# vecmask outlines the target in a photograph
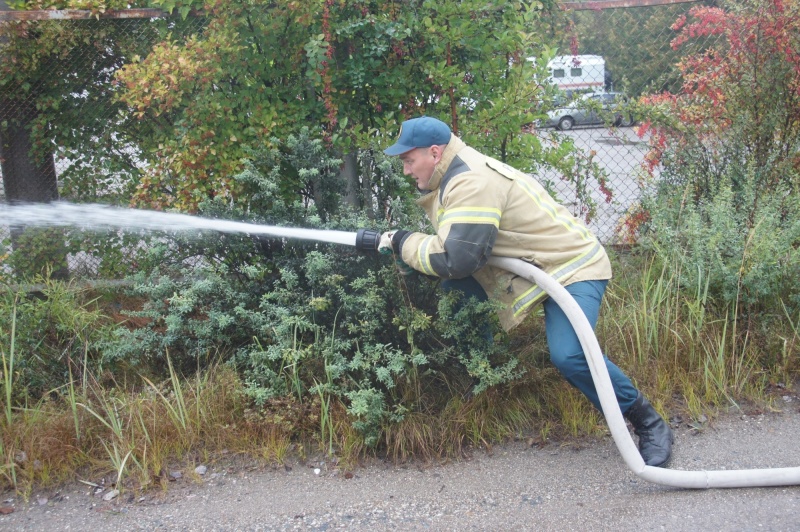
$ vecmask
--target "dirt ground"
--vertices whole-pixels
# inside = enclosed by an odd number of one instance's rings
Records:
[[[2,494],[0,507],[12,512],[0,516],[0,529],[18,531],[65,530],[574,530],[800,530],[800,486],[698,490],[679,489],[648,483],[628,470],[610,437],[593,441],[532,447],[521,441],[474,452],[471,458],[446,464],[393,464],[376,460],[346,474],[324,461],[289,462],[286,467],[270,468],[218,463],[209,464],[203,475],[187,469],[163,491],[154,491],[141,496],[124,493],[111,500],[103,500],[109,491],[78,483],[58,490],[34,492],[27,502],[10,493]],[[722,470],[800,466],[800,400],[787,395],[779,413],[731,413],[698,427],[675,422],[676,440],[671,468],[681,470]]]

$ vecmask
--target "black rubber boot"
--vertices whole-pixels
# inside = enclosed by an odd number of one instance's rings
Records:
[[[640,391],[634,403],[624,415],[634,427],[634,432],[639,438],[639,451],[646,465],[657,467],[664,467],[670,460],[672,444],[674,440],[672,432],[668,424],[658,413]]]

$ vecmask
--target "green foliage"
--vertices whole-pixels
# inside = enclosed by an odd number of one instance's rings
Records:
[[[318,389],[318,383],[325,382],[327,391],[343,400],[368,445],[374,445],[384,424],[400,421],[406,412],[431,406],[415,403],[422,400],[421,391],[448,381],[458,381],[467,371],[480,384],[477,393],[491,385],[507,382],[518,376],[514,361],[495,362],[488,356],[500,350],[487,345],[485,338],[473,332],[477,315],[485,318],[487,309],[468,307],[453,315],[447,305],[438,309],[436,285],[422,277],[405,284],[392,263],[376,257],[364,257],[333,248],[325,252],[311,251],[295,269],[281,268],[280,277],[262,299],[259,311],[270,325],[269,331],[250,349],[241,350],[236,357],[253,396],[259,403],[286,394],[294,394],[307,401],[307,393]],[[434,395],[448,394],[447,388],[440,388]]]
[[[450,298],[441,298],[435,282],[421,276],[400,276],[393,262],[379,255],[366,255],[349,247],[297,240],[289,242],[273,238],[213,234],[188,238],[172,237],[151,249],[150,269],[134,277],[133,299],[143,301],[142,309],[128,314],[140,326],[117,330],[117,337],[105,345],[103,362],[108,365],[123,363],[164,370],[166,352],[182,373],[206,364],[210,354],[234,364],[245,380],[248,393],[259,407],[290,395],[300,402],[322,401],[325,406],[332,397],[347,405],[355,426],[369,445],[375,445],[386,424],[400,421],[408,411],[432,406],[421,402],[422,389],[438,397],[451,393],[442,383],[462,381],[469,374],[480,384],[476,391],[517,378],[516,363],[500,355],[500,348],[487,344],[486,336],[473,331],[475,321],[492,310],[486,306],[465,306],[455,313]],[[332,161],[319,156],[318,143],[308,136],[292,137],[276,148],[260,150],[235,179],[248,191],[246,204],[229,206],[217,201],[203,204],[203,215],[270,223],[272,215],[305,228],[318,228],[321,241],[327,229],[354,231],[365,223],[363,215],[331,210],[325,222],[314,205],[295,198],[296,191],[280,190],[286,171],[294,172],[299,183],[313,181],[318,175],[304,167],[314,162],[317,171],[323,171]],[[399,214],[414,211],[409,201],[395,207]],[[407,218],[408,223],[419,224],[422,220]],[[371,226],[387,230],[385,223]]]
[[[29,276],[34,274],[47,275],[53,278],[65,279],[70,275],[86,279],[94,278],[107,279],[121,278],[136,271],[139,264],[146,260],[145,252],[149,239],[146,235],[125,233],[96,233],[76,228],[43,228],[29,227],[21,231],[10,231],[7,238],[0,241],[0,259],[12,272],[23,272]],[[87,254],[90,260],[78,261],[68,270],[68,253],[77,254]],[[81,265],[84,269],[79,269],[75,264]]]
[[[182,17],[146,20],[40,21],[2,25],[6,40],[1,39],[0,96],[15,105],[26,101],[37,110],[31,133],[38,155],[56,155],[60,161],[59,185],[62,198],[115,203],[133,203],[154,208],[196,212],[205,201],[216,199],[244,206],[249,200],[246,180],[234,179],[253,158],[253,150],[265,148],[277,162],[293,137],[310,135],[319,140],[307,159],[281,162],[269,171],[284,172],[276,184],[282,201],[291,207],[313,205],[324,221],[341,205],[362,210],[368,218],[400,220],[405,214],[395,211],[395,198],[411,191],[408,181],[396,174],[381,153],[403,118],[424,113],[445,119],[468,143],[523,170],[536,172],[544,165],[556,166],[567,179],[598,171],[596,167],[572,156],[571,145],[555,146],[523,131],[523,126],[544,115],[553,95],[534,81],[544,77],[544,59],[552,51],[542,43],[540,21],[556,11],[552,2],[388,2],[379,1],[339,2],[187,1],[136,2],[132,7],[152,5],[180,13]],[[91,243],[78,236],[70,241],[70,252],[81,242],[104,256],[123,257],[131,242]],[[47,7],[85,7],[99,11],[120,7],[117,2],[49,2]],[[106,260],[103,269],[118,271],[119,260]],[[316,162],[324,150],[331,155],[325,166]],[[300,176],[301,162],[310,173]]]
[[[159,126],[155,123],[137,121],[115,97],[118,89],[113,80],[114,72],[133,57],[147,54],[153,42],[162,39],[168,29],[178,37],[188,25],[160,20],[68,20],[7,22],[0,25],[0,108],[0,129],[13,128],[15,121],[30,120],[31,157],[55,158],[58,166],[58,198],[90,202],[128,204],[152,147],[143,141]],[[133,269],[138,241],[120,236],[105,236],[101,238],[76,230],[46,231],[28,229],[20,236],[14,235],[13,252],[7,260],[16,272],[35,273],[49,266],[53,276],[66,277],[65,253],[89,252],[96,258],[100,266],[92,271],[72,272],[79,275],[120,277]],[[87,9],[96,13],[131,7],[147,7],[147,2],[85,1],[28,2],[18,7],[29,9]],[[25,180],[25,176],[12,176],[8,179]]]
[[[668,45],[674,33],[670,27],[678,17],[687,10],[684,4],[617,9],[575,11],[571,13],[573,24],[561,41],[560,54],[573,54],[570,43],[573,39],[576,53],[600,55],[605,58],[607,71],[610,75],[614,90],[624,91],[632,97],[645,93],[659,93],[666,90],[674,91],[680,87],[680,76],[676,66],[681,54]]]
[[[152,0],[152,4],[163,9],[172,14],[176,9],[184,20],[193,9],[199,9],[203,7],[204,2],[200,0]]]
[[[350,405],[348,411],[355,419],[353,424],[354,428],[362,434],[366,445],[373,448],[377,443],[381,434],[380,429],[384,422],[386,415],[386,407],[383,394],[379,391],[373,388],[354,390],[346,393],[346,397]]]
[[[301,401],[309,401],[324,387],[325,393],[344,401],[368,444],[375,444],[384,423],[402,419],[402,413],[415,406],[404,403],[408,389],[423,379],[430,385],[444,374],[455,378],[465,370],[452,365],[458,359],[482,385],[478,392],[490,385],[506,382],[517,375],[511,361],[495,367],[488,359],[485,340],[476,340],[465,333],[473,327],[474,317],[486,312],[457,315],[452,323],[447,317],[430,318],[436,312],[435,285],[421,278],[406,293],[400,293],[395,265],[345,249],[298,245],[283,257],[272,257],[269,263],[275,266],[254,265],[241,268],[238,278],[220,265],[192,269],[191,278],[172,280],[158,273],[140,279],[133,294],[147,299],[143,310],[131,316],[150,320],[147,326],[122,333],[108,346],[105,364],[121,360],[154,366],[166,351],[184,371],[204,362],[209,351],[233,361],[243,374],[249,393],[259,406],[289,394]],[[417,323],[406,322],[410,310]],[[415,303],[412,310],[407,307],[406,297]],[[245,245],[228,241],[230,247]],[[483,347],[470,348],[472,342]],[[462,338],[457,342],[446,338]]]
[[[9,233],[9,237],[6,242],[0,243],[1,249],[7,249],[8,256],[3,261],[16,272],[26,272],[29,276],[38,275],[65,278],[67,269],[64,241],[64,231],[60,229],[30,227],[20,231],[16,230]]]
[[[109,337],[111,329],[105,317],[92,300],[87,300],[86,293],[67,283],[37,276],[30,281],[42,285],[39,291],[27,294],[8,289],[3,290],[0,294],[0,348],[4,353],[10,352],[10,342],[14,342],[13,402],[16,406],[37,401],[44,395],[70,381],[71,372],[77,381],[86,367],[96,368],[99,359],[97,346]],[[15,336],[11,338],[12,324],[15,317]]]
[[[102,13],[110,9],[126,9],[138,7],[148,7],[149,2],[139,2],[124,0],[14,0],[6,2],[11,9],[28,10],[65,9],[72,9],[89,10],[95,13]]]
[[[534,82],[544,77],[544,63],[525,61],[526,57],[547,55],[535,30],[538,21],[555,6],[538,2],[434,2],[423,0],[402,3],[377,1],[301,3],[290,1],[223,2],[208,0],[203,7],[208,21],[202,32],[183,40],[170,37],[155,45],[149,55],[137,57],[115,74],[123,89],[118,95],[136,117],[167,123],[145,140],[155,156],[138,186],[135,201],[159,208],[170,206],[193,211],[205,199],[221,196],[237,199],[244,193],[229,177],[241,170],[241,162],[253,148],[272,145],[275,139],[297,134],[303,125],[320,128],[327,148],[344,161],[343,202],[352,207],[385,209],[387,200],[395,191],[373,190],[371,159],[358,156],[357,151],[384,147],[402,119],[421,114],[440,117],[471,145],[524,170],[536,170],[539,164],[562,161],[555,149],[544,148],[535,136],[524,133],[522,128],[547,111],[538,102],[549,99],[547,90]],[[166,9],[197,7],[198,2],[156,2]],[[354,154],[363,163],[356,167],[347,156]],[[283,189],[288,190],[294,176],[288,175]]]
[[[0,27],[0,95],[10,109],[36,110],[30,132],[35,156],[56,156],[60,162],[59,178],[61,196],[68,198],[79,197],[85,201],[127,201],[137,181],[146,146],[139,142],[151,132],[153,124],[137,123],[115,99],[114,72],[133,55],[146,55],[151,43],[165,34],[168,22],[156,20],[9,21]],[[145,2],[72,1],[67,2],[27,2],[26,9],[79,8],[102,12],[111,9],[146,6]],[[0,127],[6,128],[13,114],[6,114],[0,121]],[[173,33],[180,33],[180,26],[173,25]]]
[[[265,326],[259,316],[248,313],[248,307],[253,305],[258,296],[240,289],[237,279],[227,272],[224,265],[203,268],[196,265],[184,267],[169,263],[174,256],[166,256],[164,247],[152,249],[151,259],[165,261],[163,266],[147,273],[141,273],[134,277],[136,284],[129,295],[147,300],[142,309],[127,312],[133,322],[144,326],[116,329],[114,339],[104,346],[103,363],[107,365],[163,368],[165,354],[172,352],[182,372],[210,362],[217,351],[234,349],[249,341],[248,334]]]
[[[775,306],[759,313],[751,306],[722,301],[719,290],[728,265],[711,256],[705,265],[698,253],[686,253],[678,244],[672,248],[659,249],[655,252],[624,254],[615,263],[615,280],[606,300],[614,312],[605,314],[598,326],[598,337],[612,357],[642,388],[648,396],[661,397],[665,403],[672,397],[681,397],[680,405],[695,419],[721,409],[739,408],[743,400],[761,404],[770,401],[770,385],[794,382],[797,374],[797,313],[791,315],[778,299],[773,299]],[[765,280],[776,278],[775,272],[755,273],[760,266],[748,260],[751,272]],[[753,245],[761,251],[768,251],[766,245]],[[731,247],[736,247],[741,241],[736,237]],[[713,248],[705,253],[707,257],[715,252]],[[762,306],[768,298],[761,297]]]
[[[796,190],[782,187],[766,192],[755,185],[760,181],[758,174],[770,170],[757,167],[751,163],[728,164],[721,175],[715,175],[715,187],[696,202],[690,177],[705,177],[704,173],[698,169],[697,162],[688,159],[687,152],[683,150],[680,171],[681,183],[664,184],[645,204],[651,216],[643,242],[646,248],[654,249],[673,267],[679,270],[682,285],[691,293],[703,292],[705,283],[711,299],[742,312],[765,313],[782,316],[781,302],[789,304],[793,310],[800,309],[797,286],[800,273],[800,254],[796,248],[800,238],[800,201]]]
[[[237,202],[247,212],[258,213],[280,223],[293,223],[316,217],[322,220],[334,216],[344,206],[341,202],[341,191],[345,184],[340,177],[339,171],[342,161],[332,156],[319,135],[319,131],[304,127],[295,135],[290,135],[283,141],[277,138],[270,139],[269,149],[246,150],[248,158],[244,163],[244,170],[234,178],[242,193]]]
[[[491,386],[512,381],[522,376],[523,370],[518,367],[519,361],[515,356],[509,353],[504,342],[495,342],[495,335],[499,341],[500,328],[496,321],[497,303],[491,301],[480,303],[474,301],[462,302],[458,295],[451,293],[439,301],[437,314],[440,318],[434,324],[441,337],[451,341],[452,345],[442,346],[435,359],[443,364],[447,364],[449,359],[456,360],[464,366],[474,385],[472,392],[476,394],[484,391]]]
[[[797,309],[798,244],[799,240],[797,191],[800,184],[797,161],[800,137],[797,118],[798,84],[797,56],[787,52],[797,48],[798,2],[777,3],[767,0],[753,3],[730,2],[728,9],[695,7],[674,25],[680,32],[673,45],[678,48],[710,35],[722,35],[727,40],[700,52],[691,50],[679,65],[684,78],[683,93],[649,98],[650,116],[645,128],[652,127],[650,169],[661,163],[660,175],[654,177],[644,206],[651,219],[645,226],[645,244],[669,257],[679,257],[671,266],[693,294],[698,291],[701,278],[708,284],[709,295],[739,315],[782,315],[782,303],[789,305],[792,313]]]

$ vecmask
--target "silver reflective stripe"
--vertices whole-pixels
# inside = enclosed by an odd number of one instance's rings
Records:
[[[435,237],[429,236],[422,240],[418,248],[418,253],[420,265],[424,273],[430,275],[436,275],[432,267],[430,260],[430,250],[429,252],[430,245]]]
[[[450,209],[441,213],[439,217],[439,226],[441,227],[447,224],[461,223],[472,224],[488,223],[492,224],[496,227],[500,226],[501,212],[498,208],[480,207],[465,207],[461,208]]]
[[[595,244],[588,252],[578,256],[551,274],[550,275],[560,282],[580,268],[592,262],[600,257],[602,252],[602,247],[597,241]],[[546,294],[538,285],[534,285],[513,302],[512,309],[515,316],[523,312],[526,308],[540,300]]]

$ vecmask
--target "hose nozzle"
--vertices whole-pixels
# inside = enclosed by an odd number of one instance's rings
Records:
[[[355,246],[358,250],[371,253],[377,252],[378,247],[380,240],[380,234],[378,231],[366,229],[357,229]]]

